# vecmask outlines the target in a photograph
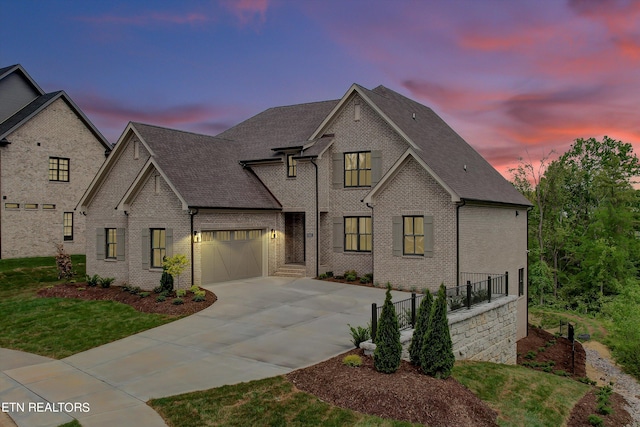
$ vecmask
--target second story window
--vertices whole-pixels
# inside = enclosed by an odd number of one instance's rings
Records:
[[[297,160],[293,158],[295,156],[292,154],[288,154],[286,158],[287,158],[287,177],[296,177],[297,175]]]
[[[344,153],[344,187],[367,187],[371,186],[371,152],[364,152]]]
[[[48,175],[49,181],[56,181],[69,182],[69,158],[49,157],[49,168]]]

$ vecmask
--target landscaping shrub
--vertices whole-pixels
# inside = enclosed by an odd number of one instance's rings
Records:
[[[431,293],[427,291],[421,301],[416,318],[416,323],[412,339],[409,349],[410,359],[411,363],[420,366],[420,356],[422,349],[424,338],[429,327],[429,320],[433,303],[433,298]]]
[[[604,427],[604,422],[602,418],[596,415],[592,415],[589,415],[588,420],[591,425],[597,427]]]
[[[362,365],[362,360],[360,356],[358,355],[353,354],[347,356],[343,358],[343,364],[350,367],[358,367]]]
[[[402,349],[400,341],[400,331],[396,312],[391,300],[391,286],[388,282],[385,300],[379,321],[376,338],[376,348],[374,354],[374,366],[377,371],[385,373],[393,373],[399,368],[401,359]]]
[[[62,244],[56,244],[56,263],[58,271],[58,279],[62,279],[69,280],[73,277],[72,263],[71,256],[65,252]]]
[[[443,283],[438,292],[438,296],[432,307],[429,323],[429,327],[425,335],[420,356],[421,367],[424,373],[437,378],[446,378],[450,376],[455,360],[452,348],[452,344],[447,317],[447,310],[446,289]]]
[[[166,296],[162,295],[158,295],[156,298],[156,302],[162,302],[166,301]]]
[[[100,282],[100,276],[96,274],[95,274],[92,276],[86,275],[86,277],[87,285],[91,287],[96,287]]]
[[[189,293],[190,292],[194,294],[197,292],[201,291],[200,290],[199,286],[195,285],[194,285],[189,289]]]
[[[138,295],[142,298],[144,298],[150,295],[150,292],[142,292]]]
[[[174,256],[168,257],[163,257],[163,271],[165,271],[172,276],[172,287],[173,285],[173,277],[177,277],[178,288],[179,286],[179,279],[181,274],[189,263],[189,262],[185,254],[175,254]]]
[[[200,302],[205,301],[205,296],[206,294],[204,290],[199,290],[195,292],[194,291],[194,296],[192,300],[195,302]]]
[[[349,271],[345,271],[344,276],[345,280],[350,281],[355,281],[357,278],[357,272],[354,270],[347,270]]]
[[[329,276],[325,273],[323,273],[318,276],[318,279],[323,280],[327,279]]]
[[[173,277],[167,270],[168,266],[163,263],[163,272],[160,280],[160,284],[161,292],[164,291],[172,292],[174,284],[173,283]],[[165,259],[166,261],[166,256]]]
[[[181,298],[175,298],[172,303],[175,305],[180,305],[184,303],[183,299]]]
[[[115,278],[100,278],[100,286],[103,288],[109,288],[111,285],[115,280]]]
[[[360,343],[367,341],[371,338],[370,325],[365,328],[365,327],[358,326],[355,328],[348,324],[351,333],[352,339],[352,343],[354,344],[355,348],[359,348]]]
[[[182,289],[178,289],[176,292],[176,296],[180,298],[186,296],[186,290]]]

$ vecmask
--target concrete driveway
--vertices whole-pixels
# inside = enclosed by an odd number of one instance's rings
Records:
[[[88,412],[75,411],[70,415],[79,420],[84,427],[113,426],[164,426],[163,420],[145,404],[149,399],[280,375],[324,360],[352,348],[347,324],[364,326],[369,322],[371,302],[384,302],[384,290],[305,279],[267,277],[205,286],[220,298],[214,305],[194,315],[61,360],[48,359],[0,348],[0,402],[23,402],[27,408],[23,411],[12,411],[11,416],[20,427],[57,426],[73,419],[65,412],[27,410],[29,402],[87,402],[91,408]],[[394,292],[394,300],[409,297],[406,293]]]

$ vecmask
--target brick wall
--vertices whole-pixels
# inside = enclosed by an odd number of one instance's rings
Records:
[[[442,282],[448,287],[456,285],[456,206],[451,201],[451,197],[424,169],[414,158],[408,157],[400,167],[397,174],[374,197],[374,262],[375,268],[374,281],[382,283],[390,282],[395,286],[405,289],[415,288],[419,290],[426,288],[436,290]],[[433,249],[433,257],[415,256],[393,256],[392,217],[402,215],[433,215],[434,240]]]
[[[460,208],[459,228],[460,232],[460,271],[466,272],[489,273],[509,273],[509,293],[518,297],[518,317],[517,334],[518,340],[526,335],[526,319],[527,247],[526,243],[527,233],[527,214],[525,209],[473,205],[468,204]],[[519,268],[524,268],[525,275],[524,279],[525,287],[523,296],[518,296],[518,272]]]
[[[7,137],[11,144],[1,148],[1,163],[2,225],[2,248],[0,256],[6,258],[55,255],[55,243],[63,243],[66,251],[73,254],[85,254],[85,218],[76,211],[74,215],[73,241],[63,241],[63,212],[72,212],[104,160],[104,147],[62,99],[58,99],[45,109]],[[49,157],[69,158],[69,182],[53,182],[48,179]],[[20,210],[5,209],[5,203],[20,203]],[[25,204],[37,204],[39,208],[31,210],[24,209]],[[42,204],[54,204],[56,209],[44,210]]]

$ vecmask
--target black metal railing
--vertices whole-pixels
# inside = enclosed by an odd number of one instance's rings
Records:
[[[460,273],[460,278],[466,280],[466,284],[449,288],[446,289],[448,311],[453,311],[465,308],[469,309],[473,306],[486,302],[490,302],[493,298],[508,295],[508,271],[503,274]],[[403,300],[397,301],[393,303],[399,324],[400,330],[410,329],[415,327],[417,310],[424,295],[412,292],[410,298]],[[383,306],[373,303],[372,307],[371,330],[371,335],[374,340],[377,332],[377,323],[382,311]]]

